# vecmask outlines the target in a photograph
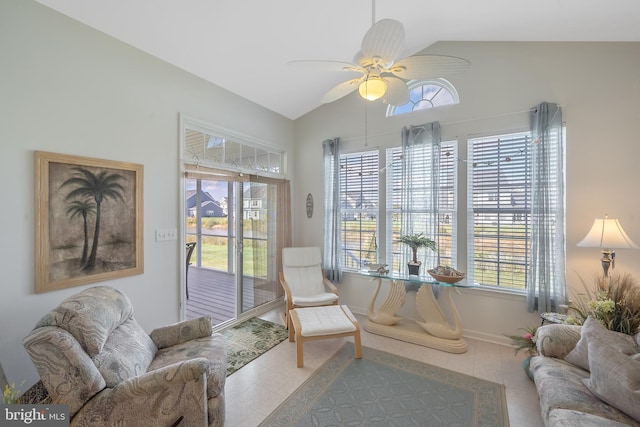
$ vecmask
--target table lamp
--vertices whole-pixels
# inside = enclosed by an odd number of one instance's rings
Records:
[[[601,261],[604,274],[604,277],[608,277],[608,273],[609,267],[615,268],[615,251],[612,249],[622,249],[639,248],[625,232],[617,219],[609,219],[606,214],[604,218],[595,219],[593,224],[590,230],[584,239],[577,244],[577,246],[584,247],[595,247],[602,248],[602,256]]]

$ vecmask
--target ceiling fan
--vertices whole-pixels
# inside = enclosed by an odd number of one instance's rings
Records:
[[[357,89],[362,98],[372,101],[382,98],[386,103],[394,105],[403,105],[409,101],[409,89],[406,83],[411,80],[437,78],[465,71],[470,68],[470,61],[456,57],[440,55],[416,55],[399,59],[400,51],[404,43],[405,32],[402,23],[392,19],[383,19],[377,22],[374,23],[363,38],[360,52],[357,53],[352,63],[337,61],[311,60],[303,60],[289,61],[290,65],[305,67],[323,67],[331,70],[361,73],[359,77],[347,80],[330,89],[321,99],[321,103],[329,103],[344,97]]]

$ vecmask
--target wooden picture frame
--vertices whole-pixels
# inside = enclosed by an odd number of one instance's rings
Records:
[[[35,292],[39,293],[134,275],[143,273],[143,165],[131,163],[35,151]]]

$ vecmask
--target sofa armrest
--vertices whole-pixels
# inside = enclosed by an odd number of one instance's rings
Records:
[[[205,358],[197,358],[164,367],[124,381],[113,388],[106,388],[83,406],[73,419],[73,425],[103,425],[108,426],[129,425],[132,420],[139,420],[135,425],[162,426],[174,425],[182,419],[182,425],[193,426],[208,426],[206,387],[206,379],[209,363]]]
[[[64,404],[69,405],[69,415],[72,416],[85,405],[87,401],[106,387],[106,382],[91,359],[81,345],[71,333],[59,327],[47,326],[34,329],[23,341],[24,347],[34,363],[44,385],[48,392],[53,404]]]
[[[117,404],[137,396],[152,395],[158,393],[177,393],[183,385],[191,381],[206,381],[206,377],[209,369],[209,361],[204,358],[195,358],[154,370],[122,382],[114,387],[111,396],[112,401]]]
[[[150,336],[158,349],[169,347],[199,338],[210,336],[212,332],[211,318],[203,317],[180,322],[155,329],[151,332]]]
[[[539,327],[537,331],[537,341],[536,345],[539,354],[543,356],[563,359],[576,345],[580,338],[580,334],[581,326],[577,325],[555,324],[550,324]]]

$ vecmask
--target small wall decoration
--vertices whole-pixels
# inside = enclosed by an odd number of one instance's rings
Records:
[[[143,273],[143,165],[138,164],[35,151],[35,233],[36,293],[71,287]]]
[[[311,193],[310,192],[307,196],[306,203],[306,210],[307,216],[308,218],[312,218],[313,212],[313,197]]]

